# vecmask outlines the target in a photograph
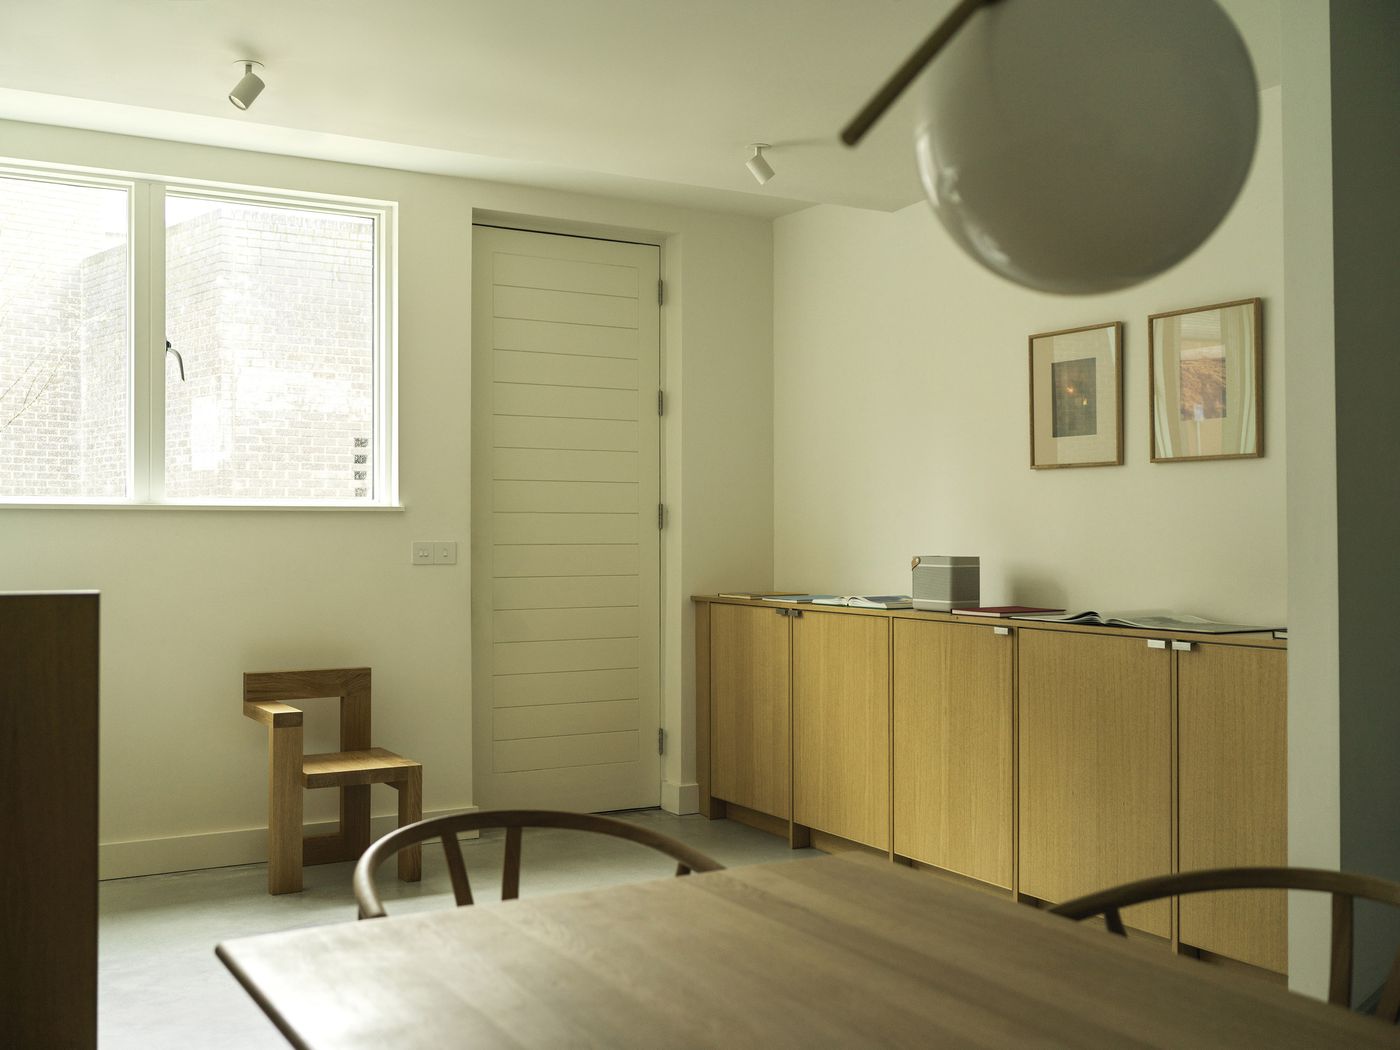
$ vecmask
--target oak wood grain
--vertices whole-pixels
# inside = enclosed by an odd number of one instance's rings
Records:
[[[710,644],[710,604],[697,602],[694,606],[695,624],[695,706],[696,772],[699,812],[708,819],[723,818],[723,803],[714,799],[711,784],[711,736],[712,730]]]
[[[1128,637],[1142,639],[1185,639],[1217,645],[1238,645],[1259,648],[1287,649],[1287,640],[1274,638],[1269,631],[1216,635],[1193,632],[1164,632],[1139,629],[1020,620],[1002,621],[1002,626],[1087,635]],[[987,619],[940,612],[908,609],[888,610],[841,607],[839,612],[844,615],[925,621],[987,624]],[[781,603],[759,599],[730,599],[709,595],[694,595],[691,601],[717,605],[812,609],[811,604]]]
[[[412,769],[421,769],[420,763],[381,748],[366,749],[306,755],[302,758],[302,783],[308,789],[354,785],[389,784],[408,780]]]
[[[1013,815],[1012,810],[1012,661],[1014,642],[1010,635],[996,635],[991,625],[983,626],[895,620],[893,626],[894,853],[1008,889],[1012,886]]]
[[[876,859],[847,855],[788,861],[633,885],[299,930],[224,942],[217,954],[295,1046],[335,1050],[444,1047],[662,1046],[673,1047],[947,1047],[1072,1046],[1089,1048],[1219,1046],[1278,1049],[1395,1046],[1391,1028],[1243,975],[1208,966]]]
[[[1063,634],[1024,629],[1019,636],[1019,829],[1021,893],[1053,903],[1171,870],[1171,650],[1148,648],[1143,640]],[[1126,923],[1163,937],[1171,936],[1169,902],[1159,901],[1134,907],[1124,915]]]
[[[261,672],[243,674],[243,713],[268,727],[269,765],[268,885],[270,894],[299,892],[303,885],[303,866],[356,860],[369,846],[371,832],[370,785],[383,782],[398,788],[400,813],[421,811],[421,765],[387,750],[370,747],[372,669],[360,668]],[[341,751],[303,757],[303,713],[285,700],[338,699]],[[303,837],[303,788],[337,788],[339,796],[339,824],[336,832]],[[418,881],[421,871],[417,848],[413,854],[399,862],[406,881]]]
[[[711,792],[715,797],[785,819],[790,817],[789,730],[789,619],[771,606],[763,607],[715,606],[710,615],[711,767]]]
[[[1287,863],[1286,732],[1286,656],[1280,652],[1201,645],[1177,654],[1179,711],[1179,866],[1182,871],[1245,866],[1281,866]],[[1179,904],[1181,942],[1281,973],[1287,971],[1287,897],[1283,891],[1258,890],[1182,897]]]
[[[270,729],[268,735],[269,760],[268,765],[268,887],[271,894],[300,892],[303,887],[303,820],[304,798],[301,781],[304,730],[302,724]]]
[[[806,610],[793,626],[793,822],[878,849],[888,849],[890,807],[889,692],[889,622]]]
[[[244,715],[264,725],[275,728],[304,725],[304,713],[299,709],[282,703],[267,701],[244,703]]]

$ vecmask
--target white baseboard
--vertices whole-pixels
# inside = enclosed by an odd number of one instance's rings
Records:
[[[677,814],[699,813],[699,783],[679,783],[663,780],[661,805],[663,810]]]
[[[263,862],[267,860],[267,828],[259,827],[188,835],[101,843],[99,847],[99,879],[103,880]],[[388,814],[371,818],[371,836],[376,839],[394,829],[397,823],[396,814]],[[311,835],[335,832],[338,821],[323,821],[304,825],[304,834]],[[468,806],[423,813],[425,818],[477,811],[477,806]]]

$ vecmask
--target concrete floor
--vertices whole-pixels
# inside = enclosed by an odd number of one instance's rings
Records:
[[[306,868],[304,892],[274,897],[266,893],[266,865],[259,864],[108,881],[99,886],[99,1038],[103,1050],[199,1047],[204,1050],[276,1050],[288,1045],[214,955],[215,944],[226,939],[356,919],[349,863]],[[521,896],[526,897],[664,877],[674,872],[673,861],[632,843],[567,831],[526,831],[523,841]],[[690,843],[729,867],[810,856],[812,850],[791,851],[783,840],[735,823],[647,810],[623,816]],[[413,886],[396,882],[391,862],[381,869],[381,888],[389,914],[454,906],[441,850],[424,844],[424,881]],[[498,900],[504,833],[494,832],[462,845],[476,900]]]

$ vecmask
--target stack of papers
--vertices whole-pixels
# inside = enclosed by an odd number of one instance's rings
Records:
[[[1223,623],[1185,614],[1177,614],[1163,610],[1153,610],[1133,612],[1101,612],[1091,610],[1082,612],[1056,615],[1027,614],[1015,616],[1016,619],[1061,623],[1127,627],[1162,631],[1219,634],[1273,631],[1274,626],[1259,626]]]

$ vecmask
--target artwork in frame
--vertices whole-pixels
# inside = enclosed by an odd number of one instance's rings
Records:
[[[1123,464],[1122,322],[1108,323],[1034,335],[1029,338],[1031,463],[1032,469],[1119,465]]]
[[[1263,452],[1262,299],[1254,298],[1151,315],[1148,320],[1151,397],[1151,461],[1162,462],[1262,457]]]

